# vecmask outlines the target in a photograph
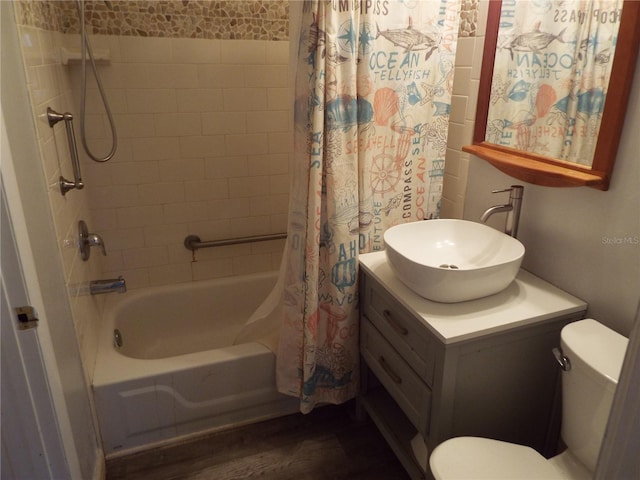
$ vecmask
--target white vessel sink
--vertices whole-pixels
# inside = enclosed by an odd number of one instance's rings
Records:
[[[525,249],[521,242],[514,238],[483,224],[463,220],[449,219],[438,219],[403,224],[392,227],[385,232],[384,236],[386,255],[393,271],[400,280],[418,295],[433,301],[451,303],[460,302],[485,297],[502,291],[515,279],[521,264]]]

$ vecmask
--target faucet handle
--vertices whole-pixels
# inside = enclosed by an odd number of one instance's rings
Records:
[[[87,261],[90,256],[90,247],[96,246],[100,246],[102,251],[103,255],[107,255],[104,242],[100,235],[89,233],[86,223],[81,219],[78,224],[78,228],[79,248],[82,260]]]
[[[520,185],[513,185],[509,187],[502,189],[492,190],[491,193],[498,193],[511,192],[510,198],[522,198],[524,187]]]

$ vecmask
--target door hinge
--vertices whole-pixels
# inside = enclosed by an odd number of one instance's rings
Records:
[[[38,319],[34,308],[30,306],[24,306],[15,308],[18,328],[21,330],[24,330],[32,328],[37,327],[39,319]]]

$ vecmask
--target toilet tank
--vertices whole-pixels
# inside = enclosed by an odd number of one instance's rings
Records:
[[[562,438],[568,448],[590,471],[594,471],[628,342],[627,338],[592,319],[586,319],[565,325],[561,333],[561,344],[564,355],[569,358],[571,369],[562,372],[563,409],[562,414]]]

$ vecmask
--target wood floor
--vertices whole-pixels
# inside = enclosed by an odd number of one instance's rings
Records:
[[[107,480],[215,480],[234,480],[259,478],[265,480],[348,480],[408,480],[408,476],[370,419],[361,423],[355,419],[355,405],[351,402],[341,406],[328,406],[316,409],[307,415],[297,414],[206,436],[173,446],[168,446],[107,461]]]

